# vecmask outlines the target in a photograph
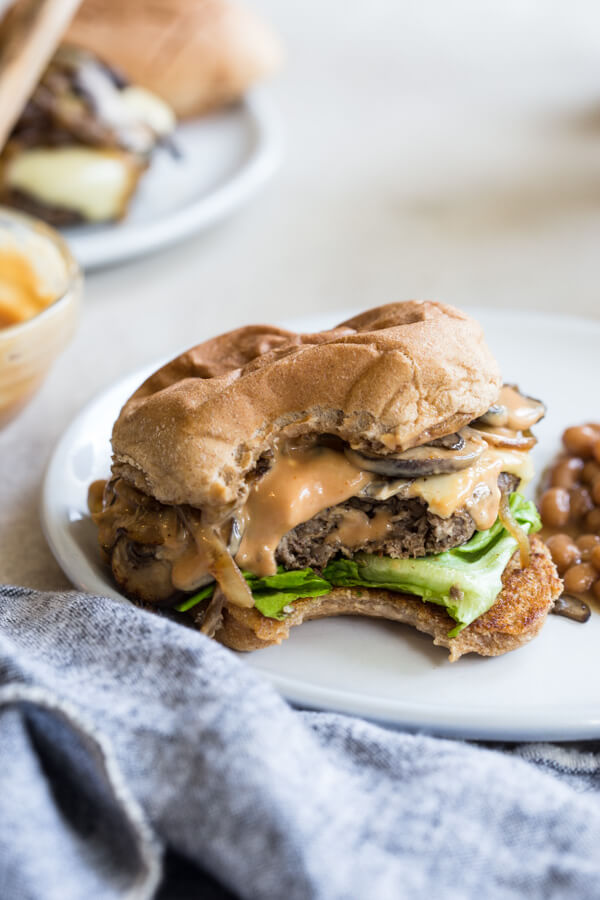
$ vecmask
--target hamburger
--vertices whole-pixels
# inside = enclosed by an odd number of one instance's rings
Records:
[[[37,216],[56,226],[62,226],[118,220],[126,214],[129,202],[158,145],[168,139],[175,125],[174,113],[164,101],[147,89],[130,83],[123,75],[90,52],[74,46],[61,45],[54,55],[12,131],[0,157],[0,202]]]
[[[222,0],[203,0],[197,3],[186,0],[83,0],[66,34],[66,41],[86,48],[126,73],[131,80],[163,98],[181,120],[195,117],[240,100],[255,83],[271,75],[280,66],[283,56],[281,43],[274,31],[252,8]]]
[[[303,335],[268,326],[247,326],[200,344],[157,371],[126,402],[114,426],[112,472],[109,482],[90,489],[90,503],[102,550],[120,587],[134,601],[170,612],[236,650],[251,650],[281,642],[293,627],[308,619],[336,615],[366,615],[409,623],[448,649],[453,660],[470,651],[490,657],[515,649],[537,635],[562,587],[545,545],[534,535],[541,525],[535,506],[519,493],[533,475],[529,452],[536,442],[530,428],[545,414],[544,405],[503,381],[478,324],[459,310],[439,303],[410,301],[374,308],[327,331]]]

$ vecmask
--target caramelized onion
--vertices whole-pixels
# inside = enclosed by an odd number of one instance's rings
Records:
[[[429,442],[429,446],[442,448],[455,451],[462,450],[465,445],[465,438],[462,433],[457,432],[436,439]]]
[[[529,431],[513,431],[512,429],[495,427],[477,423],[470,426],[470,428],[491,445],[495,447],[526,451],[532,449],[538,441]]]
[[[103,509],[103,496],[107,481],[103,479],[94,481],[89,487],[87,501],[89,510],[92,515],[101,513]]]
[[[222,612],[226,598],[224,593],[219,586],[217,586],[203,615],[200,631],[212,639],[221,625],[223,617]]]
[[[240,607],[249,608],[254,607],[254,599],[246,581],[235,563],[231,554],[222,538],[213,527],[203,525],[195,521],[193,511],[180,508],[181,516],[193,537],[199,554],[206,562],[206,569],[214,578],[225,595],[228,602]]]
[[[519,547],[521,568],[524,569],[529,566],[530,558],[530,547],[528,535],[515,519],[512,514],[509,503],[509,493],[504,490],[501,494],[499,509],[499,518],[505,528],[517,542]]]

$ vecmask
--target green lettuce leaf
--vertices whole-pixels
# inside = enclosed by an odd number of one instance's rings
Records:
[[[318,597],[331,591],[331,584],[315,573],[311,568],[287,571],[280,568],[276,575],[260,577],[248,572],[242,573],[248,583],[254,597],[256,608],[266,617],[280,619],[285,617],[284,608],[297,599]],[[187,611],[212,595],[215,586],[213,582],[191,597],[176,605],[175,609],[181,612]]]
[[[174,606],[174,609],[180,612],[186,612],[194,607],[204,600],[212,597],[215,587],[215,582],[213,582],[204,587],[197,593],[187,598],[180,603]]]
[[[448,635],[453,637],[491,607],[502,587],[501,576],[518,544],[498,519],[491,529],[475,533],[469,541],[460,547],[438,554],[416,559],[396,559],[359,552],[352,560],[340,559],[330,562],[323,572],[323,577],[333,585],[376,587],[419,595],[424,600],[444,606],[458,624]],[[535,505],[516,492],[510,496],[510,505],[513,516],[526,532],[533,533],[542,526]]]

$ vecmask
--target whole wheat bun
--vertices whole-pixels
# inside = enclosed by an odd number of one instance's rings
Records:
[[[294,601],[293,612],[280,622],[263,616],[255,609],[243,609],[229,605],[225,607],[222,626],[215,636],[222,644],[239,651],[249,651],[280,643],[289,636],[290,628],[312,619],[343,615],[357,615],[385,619],[409,625],[433,637],[434,645],[448,648],[450,661],[455,661],[463,655],[473,652],[483,656],[498,656],[523,646],[538,634],[562,589],[562,583],[558,577],[548,549],[540,539],[532,536],[530,562],[527,568],[521,570],[518,551],[513,555],[502,575],[502,590],[491,608],[453,638],[448,638],[448,633],[456,624],[444,608],[410,595],[382,589],[335,588],[323,597]]]
[[[454,432],[486,411],[496,399],[501,382],[497,364],[486,346],[480,326],[466,314],[439,303],[410,301],[374,308],[329,331],[302,335],[267,326],[250,326],[216,337],[184,353],[149,378],[125,404],[112,432],[113,472],[165,504],[190,504],[216,520],[244,502],[248,492],[247,478],[261,456],[269,452],[280,438],[312,433],[334,433],[357,449],[389,454]]]
[[[255,82],[273,72],[279,65],[283,55],[280,43],[274,32],[251,11],[223,0],[122,0],[85,0],[65,36],[66,41],[86,48],[125,73],[131,81],[153,91],[167,101],[180,119],[195,116],[238,99]]]

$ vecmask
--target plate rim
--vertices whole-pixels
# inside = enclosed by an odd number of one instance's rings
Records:
[[[484,706],[473,706],[464,709],[458,724],[454,712],[448,713],[443,705],[415,703],[402,699],[400,712],[396,700],[389,698],[365,697],[351,691],[304,682],[297,678],[273,672],[254,664],[253,669],[268,679],[287,700],[296,706],[358,716],[393,728],[457,738],[514,742],[544,740],[575,740],[597,738],[600,734],[600,702],[596,708],[588,705],[571,710],[561,708],[561,725],[548,724],[543,713],[536,719],[535,711],[531,706],[512,711],[510,726],[496,715],[488,716]],[[44,474],[40,502],[40,517],[43,531],[52,552],[61,568],[77,588],[90,590],[64,558],[55,539],[54,524],[50,515],[48,497],[52,487],[51,478],[61,456],[67,450],[73,433],[78,431],[81,421],[112,393],[122,391],[127,384],[132,390],[159,366],[174,357],[169,355],[124,375],[94,395],[76,414],[53,448]],[[462,308],[472,314],[483,313],[491,316],[508,314],[529,322],[542,320],[548,324],[580,326],[586,325],[600,334],[600,321],[584,316],[525,309],[471,306]],[[284,327],[298,326],[302,320],[349,317],[355,310],[335,310],[330,313],[314,313],[285,320]],[[130,602],[124,595],[103,583],[101,592],[123,602]],[[235,654],[243,657],[252,665],[251,655]]]
[[[203,196],[154,221],[127,225],[127,230],[115,230],[104,236],[108,251],[84,234],[69,233],[67,229],[61,233],[84,271],[88,272],[116,265],[173,245],[202,230],[218,223],[251,198],[274,174],[280,166],[283,154],[283,141],[280,120],[274,105],[263,88],[254,88],[232,107],[241,109],[249,116],[254,130],[255,143],[250,153],[233,174]]]

